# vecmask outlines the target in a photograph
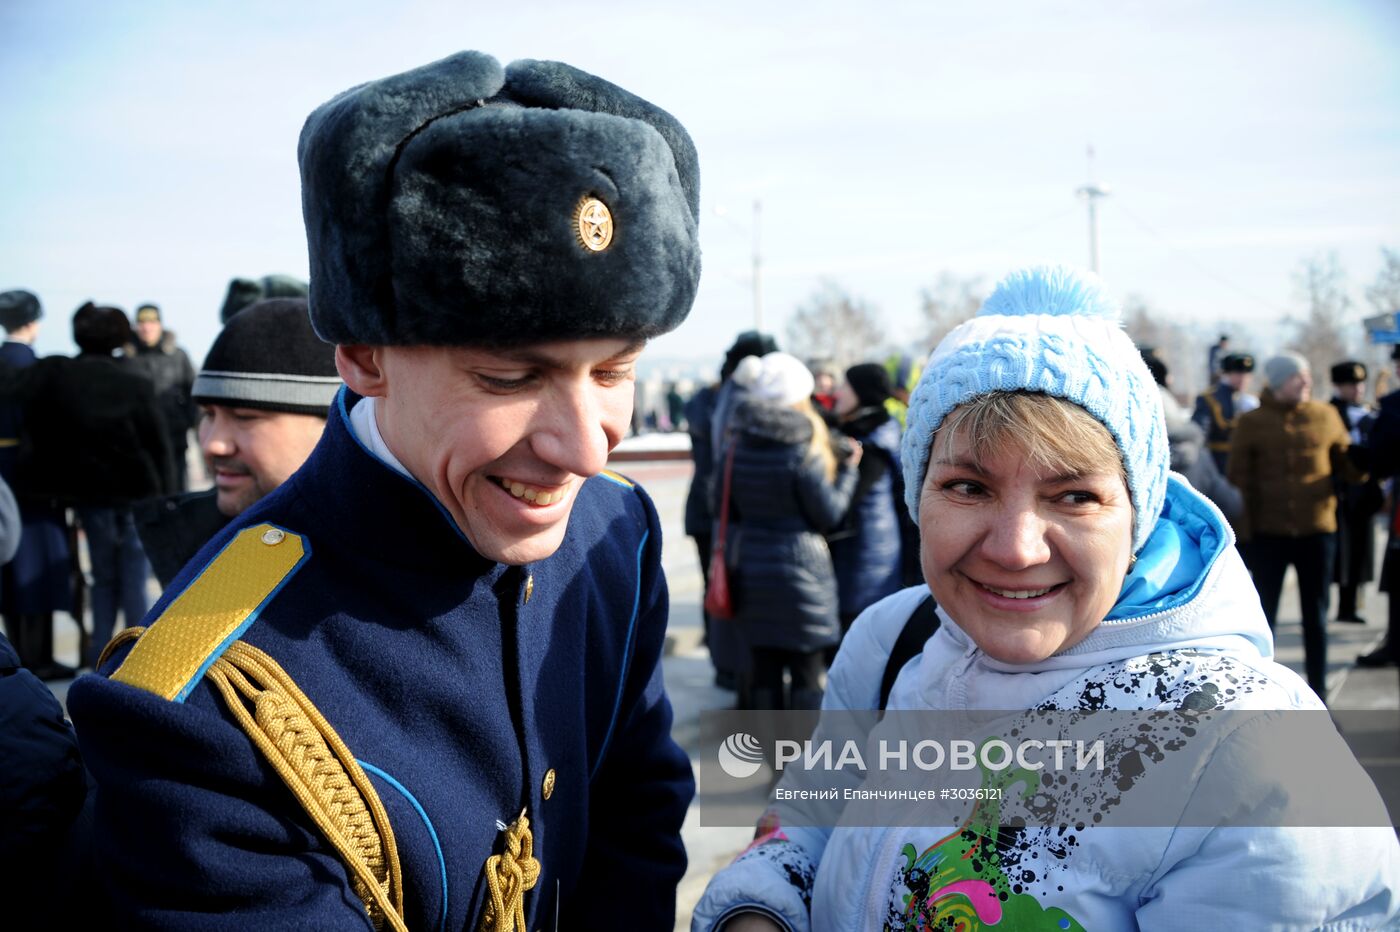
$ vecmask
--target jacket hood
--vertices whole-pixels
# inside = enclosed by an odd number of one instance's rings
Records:
[[[1267,661],[1273,658],[1273,640],[1252,582],[1236,548],[1234,534],[1221,512],[1178,474],[1171,473],[1163,511],[1109,615],[1082,642],[1035,664],[1008,664],[983,656],[980,662],[989,668],[1007,672],[1038,672],[1092,667],[1162,651],[1189,648],[1245,654]],[[940,606],[939,615],[951,635],[964,647],[972,640]]]
[[[735,431],[749,438],[785,445],[795,445],[810,442],[815,430],[809,418],[796,409],[748,398],[740,403],[734,414],[732,423]]]

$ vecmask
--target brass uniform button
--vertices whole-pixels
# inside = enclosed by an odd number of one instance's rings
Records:
[[[549,800],[553,793],[556,783],[556,774],[554,769],[550,768],[546,773],[543,779],[542,790],[542,795],[544,800]]]
[[[261,537],[262,542],[267,545],[274,546],[281,543],[285,538],[285,532],[277,528],[269,528]]]
[[[532,596],[534,587],[533,579],[533,575],[527,575],[525,583],[524,595],[523,600],[525,604],[528,604]]]

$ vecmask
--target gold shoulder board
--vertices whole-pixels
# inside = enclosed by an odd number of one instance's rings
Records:
[[[146,630],[111,679],[138,687],[173,701],[183,701],[211,665],[253,622],[262,608],[307,559],[310,547],[301,536],[266,523],[242,530],[230,542]]]

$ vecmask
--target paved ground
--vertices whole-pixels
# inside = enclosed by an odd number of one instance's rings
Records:
[[[663,558],[670,587],[672,607],[663,671],[676,713],[674,736],[694,759],[713,750],[697,746],[699,713],[732,707],[733,694],[714,688],[708,655],[701,643],[701,573],[696,549],[683,532],[684,501],[691,472],[689,461],[621,462],[617,468],[643,485],[655,499],[663,524],[664,545]],[[1329,626],[1329,702],[1334,709],[1400,710],[1400,677],[1395,670],[1358,670],[1352,664],[1356,655],[1372,648],[1381,639],[1386,597],[1368,591],[1364,614],[1373,620],[1368,625],[1336,624]],[[747,829],[699,827],[697,811],[693,806],[683,829],[691,866],[680,888],[676,930],[688,929],[690,913],[710,876],[731,859],[748,841],[752,833]],[[1400,728],[1355,735],[1348,732],[1374,776],[1384,772],[1400,778]],[[1303,659],[1296,590],[1290,575],[1280,613],[1281,623],[1275,637],[1278,660],[1301,672]],[[61,615],[55,625],[59,660],[76,661],[76,629],[70,618]],[[1400,812],[1400,793],[1386,792],[1393,812]],[[51,684],[61,699],[66,693],[67,682]],[[1400,780],[1377,780],[1388,785]]]

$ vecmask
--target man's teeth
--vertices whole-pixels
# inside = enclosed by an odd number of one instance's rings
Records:
[[[515,497],[520,498],[537,505],[544,506],[560,501],[565,497],[567,490],[563,489],[554,492],[550,492],[527,486],[521,483],[508,480],[500,480],[500,484]]]
[[[1055,587],[1033,590],[1010,590],[1000,589],[989,586],[984,586],[989,591],[1003,597],[1014,599],[1027,599],[1041,596],[1050,592]]]

